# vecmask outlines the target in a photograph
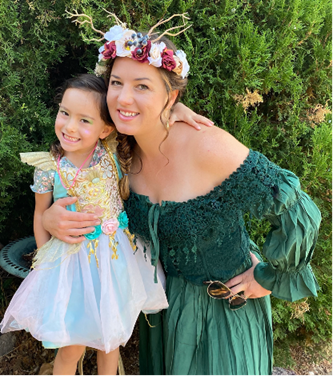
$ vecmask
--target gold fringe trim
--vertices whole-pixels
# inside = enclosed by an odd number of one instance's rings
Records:
[[[117,253],[117,247],[119,243],[114,239],[116,232],[115,232],[111,235],[109,235],[109,247],[112,249],[113,253],[111,257],[111,258],[116,260],[120,257],[119,256]]]
[[[89,250],[88,259],[90,264],[91,259],[91,255],[94,255],[96,262],[97,268],[99,268],[99,261],[97,257],[96,251],[98,246],[99,240],[97,239],[92,239],[94,240],[90,240],[87,246],[90,251]]]
[[[78,369],[79,375],[84,375],[83,370],[83,361],[86,353],[86,349],[84,349],[84,351],[79,360],[78,365]]]
[[[134,252],[137,248],[135,244],[134,243],[135,235],[131,234],[128,228],[124,229],[124,232],[127,236],[131,246]]]
[[[121,375],[126,375],[122,359],[121,355],[119,352],[118,367],[118,374]]]
[[[152,328],[157,327],[152,325],[151,325],[146,314],[144,314],[145,318],[145,319],[147,322],[150,328]]]

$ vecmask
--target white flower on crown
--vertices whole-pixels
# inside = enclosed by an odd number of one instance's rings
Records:
[[[157,67],[161,67],[162,63],[162,60],[161,55],[166,46],[164,42],[160,42],[162,43],[153,43],[150,50],[148,60],[149,60],[149,64],[154,66]]]
[[[188,75],[189,70],[189,66],[188,62],[186,58],[186,54],[185,52],[181,50],[177,50],[175,54],[180,60],[182,64],[182,70],[181,75],[183,79]]]
[[[128,41],[133,41],[132,36],[133,34],[137,34],[132,30],[127,29],[123,31],[123,35],[120,39],[115,41],[117,52],[117,56],[122,57],[132,57],[131,52],[137,47],[133,45],[133,46],[130,47],[126,45]]]
[[[100,62],[103,58],[104,57],[102,53],[105,49],[103,44],[99,49],[98,52],[99,50],[98,62]]]
[[[122,38],[124,32],[128,31],[128,29],[123,29],[123,27],[119,25],[114,25],[116,26],[111,27],[109,31],[104,34],[104,38],[108,41],[110,42],[112,41],[116,41]]]
[[[120,40],[122,37],[124,33],[128,31],[128,29],[124,29],[122,26],[116,25],[112,27],[111,27],[109,31],[104,34],[104,37],[108,42]],[[98,52],[99,51],[98,61],[101,61],[104,57],[102,53],[105,49],[104,45],[103,45],[99,48]]]

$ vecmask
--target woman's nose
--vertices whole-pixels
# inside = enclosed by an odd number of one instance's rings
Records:
[[[123,86],[118,96],[118,103],[121,105],[127,106],[133,103],[133,94],[131,89],[127,87]]]

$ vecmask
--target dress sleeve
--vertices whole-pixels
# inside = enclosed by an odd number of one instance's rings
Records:
[[[259,262],[254,271],[254,277],[258,283],[266,289],[272,291],[273,296],[289,301],[293,301],[310,296],[317,296],[317,291],[319,287],[310,265],[318,235],[321,218],[320,211],[307,194],[301,190],[299,179],[292,172],[280,168],[272,163],[265,157],[260,155],[257,165],[252,171],[255,176],[257,186],[265,186],[264,190],[258,189],[258,192],[269,189],[271,193],[266,196],[262,194],[252,201],[250,210],[256,217],[268,219],[272,226],[266,238],[262,252],[269,262]]]
[[[56,171],[52,170],[45,171],[37,167],[36,169],[35,167],[34,178],[34,184],[30,186],[31,190],[36,193],[42,194],[53,191],[54,183],[54,176],[55,172]]]

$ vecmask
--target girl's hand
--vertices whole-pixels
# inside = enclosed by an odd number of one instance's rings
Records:
[[[63,241],[70,244],[79,243],[86,239],[83,235],[92,232],[95,228],[90,226],[94,226],[101,223],[98,217],[93,214],[74,212],[66,210],[66,206],[74,203],[78,199],[75,197],[70,197],[57,200],[50,208],[44,211],[42,221],[43,226],[50,234]]]
[[[256,265],[260,262],[253,253],[250,252],[251,257],[252,261],[252,267],[243,273],[231,279],[224,284],[231,289],[234,294],[239,294],[237,293],[243,292],[246,298],[254,299],[262,297],[271,294],[271,291],[267,290],[260,285],[254,278],[254,269]]]
[[[174,107],[174,109],[170,117],[169,121],[169,125],[172,126],[175,122],[180,121],[184,122],[198,130],[200,130],[201,129],[200,124],[202,125],[209,126],[209,127],[214,125],[214,122],[203,116],[197,114],[183,104],[178,102]]]

